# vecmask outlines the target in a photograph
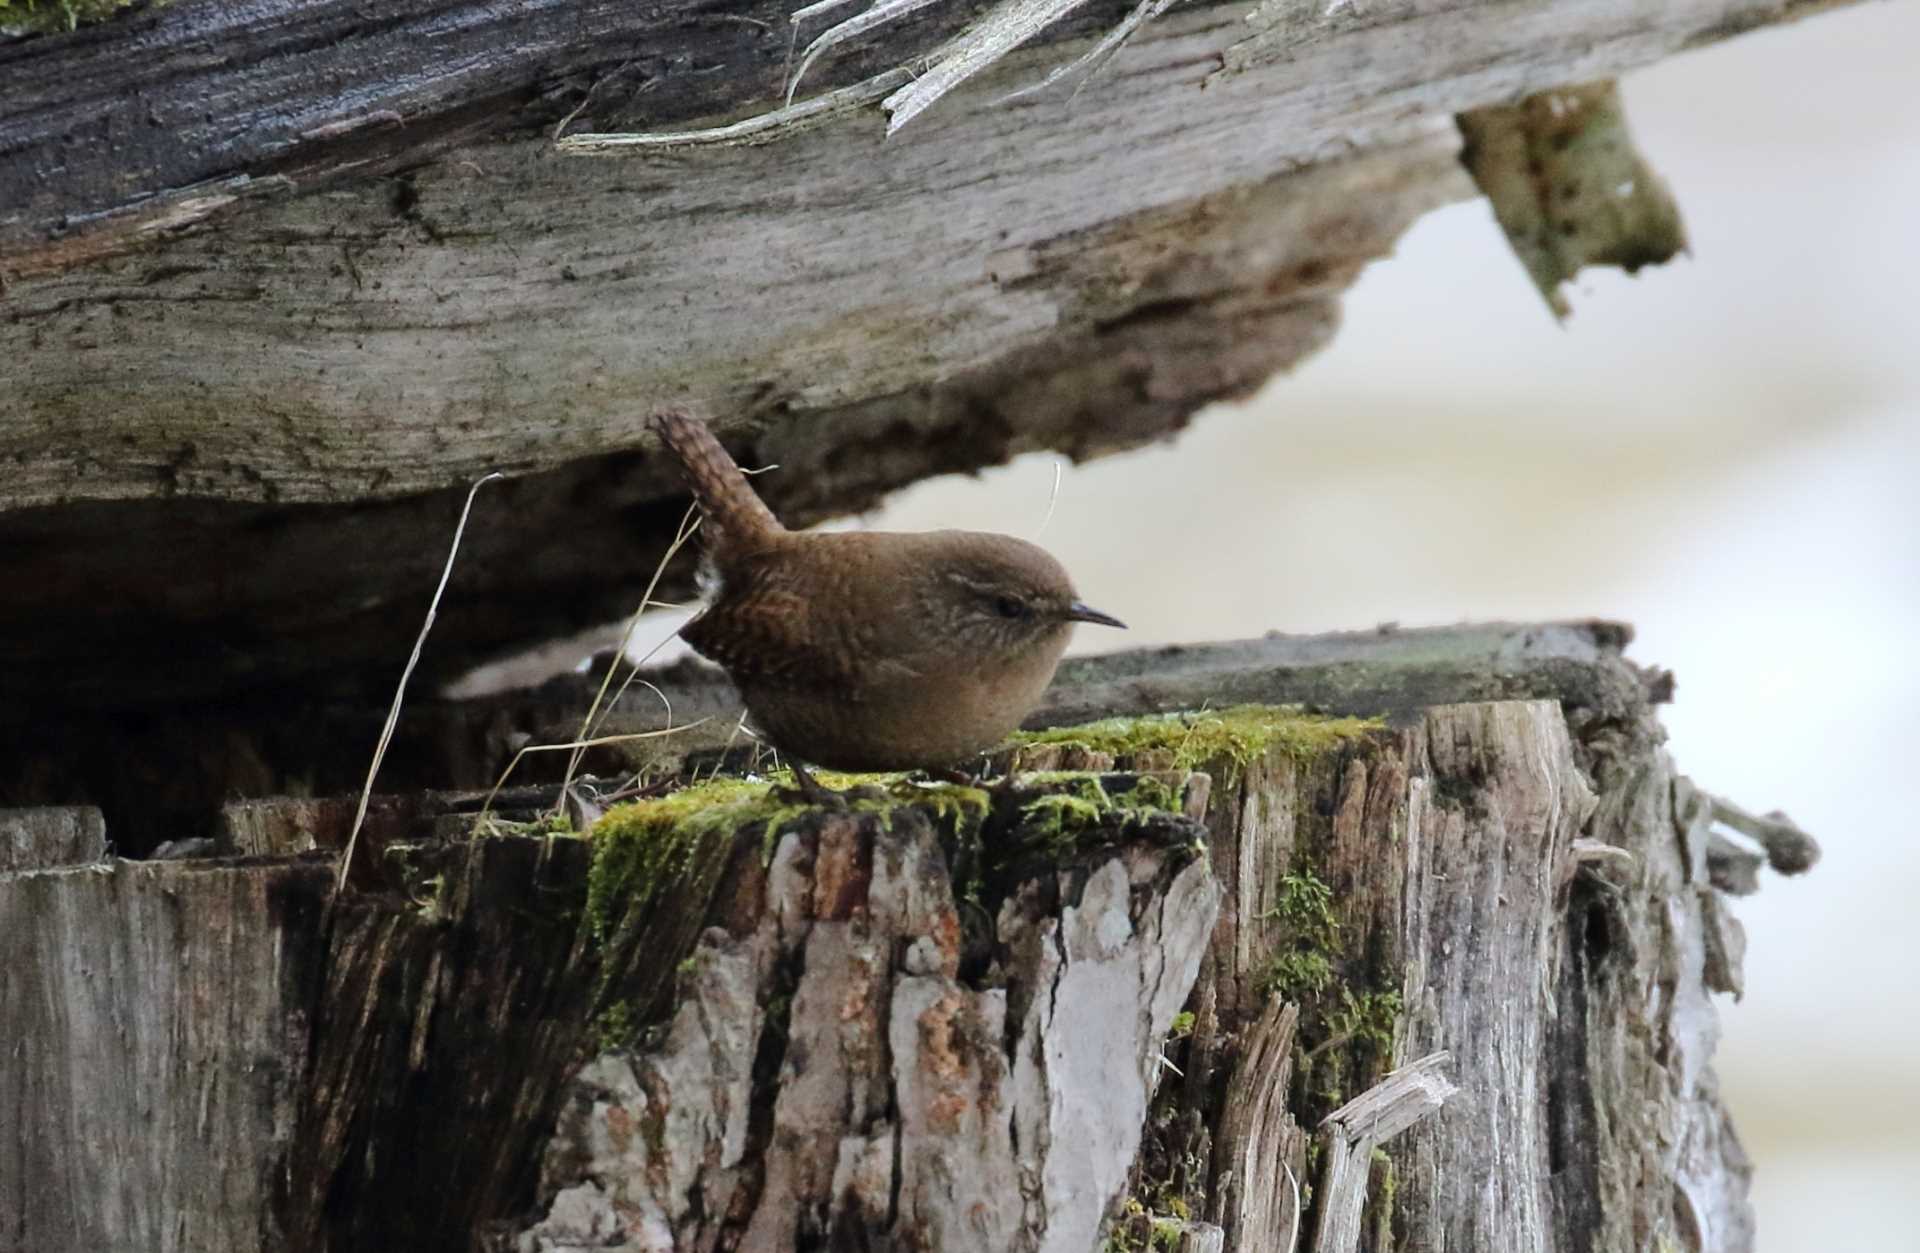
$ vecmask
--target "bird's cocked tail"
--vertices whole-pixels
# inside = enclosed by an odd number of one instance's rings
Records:
[[[659,435],[677,462],[705,517],[710,550],[735,545],[759,535],[785,529],[754,491],[735,461],[703,422],[679,412],[666,411],[653,414],[647,421],[648,428]]]

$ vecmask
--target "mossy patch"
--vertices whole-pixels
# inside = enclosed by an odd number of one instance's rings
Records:
[[[1316,715],[1288,706],[1242,705],[1221,709],[1111,718],[1074,726],[1015,733],[1016,745],[1062,745],[1138,760],[1144,754],[1166,755],[1168,765],[1177,770],[1192,770],[1224,761],[1235,774],[1255,758],[1276,750],[1305,761],[1383,726],[1379,720]]]
[[[770,859],[783,832],[826,812],[784,783],[726,777],[610,809],[595,825],[584,924],[604,963],[596,1019],[602,1041],[633,1040],[666,1001],[674,971],[659,963],[681,961],[702,927],[712,898],[743,840],[757,840],[762,856]],[[847,813],[868,815],[888,832],[903,809],[917,812],[932,824],[947,853],[957,895],[972,921],[990,930],[997,888],[1031,870],[1035,861],[1064,862],[1081,850],[1142,834],[1179,811],[1184,789],[1176,779],[1063,771],[1023,774],[1009,791],[917,780],[904,775],[851,775],[819,771],[818,781],[837,792]]]
[[[1332,959],[1340,952],[1339,924],[1332,910],[1332,889],[1310,872],[1282,876],[1276,905],[1262,917],[1279,923],[1283,931],[1261,980],[1262,991],[1299,1004],[1324,992],[1333,979]]]
[[[593,1021],[594,1033],[599,1050],[603,1052],[617,1048],[630,1046],[640,1031],[638,1013],[631,1002],[622,1000],[607,1006],[596,1015]]]
[[[996,842],[995,861],[1019,862],[1039,853],[1062,861],[1083,848],[1108,845],[1141,833],[1183,811],[1185,778],[1081,771],[1047,771],[1022,774],[1013,797],[1014,808]]]
[[[1279,935],[1260,984],[1265,993],[1300,1005],[1295,1058],[1295,1083],[1317,1118],[1343,1102],[1355,1079],[1376,1070],[1390,1057],[1402,1000],[1398,987],[1371,988],[1360,982],[1358,964],[1346,961],[1346,946],[1335,910],[1333,889],[1308,870],[1282,876],[1275,906],[1262,917],[1279,925]]]
[[[1101,1253],[1175,1253],[1180,1247],[1190,1216],[1185,1205],[1174,1198],[1181,1212],[1172,1214],[1155,1213],[1137,1198],[1130,1196],[1123,1202],[1103,1241]]]
[[[604,945],[624,919],[653,900],[663,887],[679,886],[699,876],[706,864],[722,860],[734,834],[747,827],[765,824],[770,830],[803,809],[774,802],[769,785],[734,779],[716,779],[662,796],[613,807],[595,823],[591,833],[595,848],[589,877],[586,918],[594,939]]]
[[[515,837],[536,838],[576,836],[571,819],[564,813],[549,813],[529,821],[517,821],[503,818],[494,813],[484,813],[474,826],[472,832],[475,837]]]
[[[725,852],[721,842],[747,829],[759,829],[765,851],[770,855],[783,829],[819,809],[787,788],[767,782],[722,778],[610,809],[593,827],[594,857],[589,881],[587,916],[595,938],[603,943],[636,904],[648,901],[664,886],[696,877],[703,863]],[[1119,834],[1117,818],[1180,810],[1181,788],[1151,775],[1134,778],[1129,787],[1110,791],[1098,773],[1048,772],[1021,776],[1021,800],[1015,825],[1021,848],[1069,851],[1095,831],[1108,843]],[[968,843],[976,841],[994,806],[994,795],[982,787],[917,781],[902,775],[849,775],[821,771],[818,781],[841,794],[848,812],[877,815],[885,829],[893,812],[907,807],[924,811],[943,835]]]
[[[765,828],[770,835],[808,809],[785,801],[768,784],[728,778],[714,780],[610,809],[591,828],[593,848],[582,924],[603,962],[593,999],[595,1031],[602,1048],[633,1044],[663,1009],[668,995],[683,972],[679,967],[698,936],[714,892],[726,870],[737,841]]]
[[[1394,1163],[1384,1150],[1375,1147],[1372,1155],[1370,1189],[1367,1203],[1374,1220],[1373,1247],[1377,1250],[1390,1251],[1396,1247],[1393,1230],[1393,1220],[1399,1184],[1397,1170]]]
[[[56,33],[74,30],[81,26],[103,21],[139,4],[141,0],[0,0],[0,31],[19,32]],[[157,7],[166,0],[150,0],[149,7]]]

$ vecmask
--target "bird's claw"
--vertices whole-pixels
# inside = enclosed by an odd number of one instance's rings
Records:
[[[846,796],[823,785],[804,765],[793,761],[789,766],[795,782],[791,787],[777,787],[774,792],[783,802],[799,801],[838,812],[844,812],[849,808]]]

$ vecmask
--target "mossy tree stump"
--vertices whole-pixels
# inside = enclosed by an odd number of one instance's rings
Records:
[[[721,779],[607,811],[589,840],[475,816],[478,797],[416,795],[380,807],[351,889],[331,889],[344,804],[259,800],[233,806],[200,861],[82,863],[67,829],[99,831],[98,814],[17,810],[0,912],[14,955],[0,970],[0,1117],[21,1134],[0,1139],[0,1230],[21,1249],[435,1249],[1566,1249],[1751,1247],[1745,1164],[1714,1087],[1712,992],[1738,989],[1741,939],[1721,894],[1751,890],[1757,860],[1711,830],[1716,818],[1774,840],[1786,824],[1746,816],[1675,776],[1650,710],[1667,680],[1623,663],[1613,628],[1494,629],[1259,643],[1077,664],[1052,703],[1126,709],[1170,692],[1300,696],[1369,718],[1231,705],[1036,731],[1008,756],[1021,781],[993,789],[854,779],[843,811],[815,810],[759,783]],[[1776,869],[1804,869],[1810,847],[1768,849]]]

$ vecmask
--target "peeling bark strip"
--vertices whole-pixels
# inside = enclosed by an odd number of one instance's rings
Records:
[[[1322,1150],[1322,1184],[1317,1201],[1320,1217],[1312,1253],[1351,1253],[1359,1247],[1363,1236],[1361,1220],[1375,1166],[1373,1150],[1436,1111],[1458,1090],[1445,1076],[1451,1056],[1440,1051],[1399,1068],[1325,1118],[1318,1137]]]

